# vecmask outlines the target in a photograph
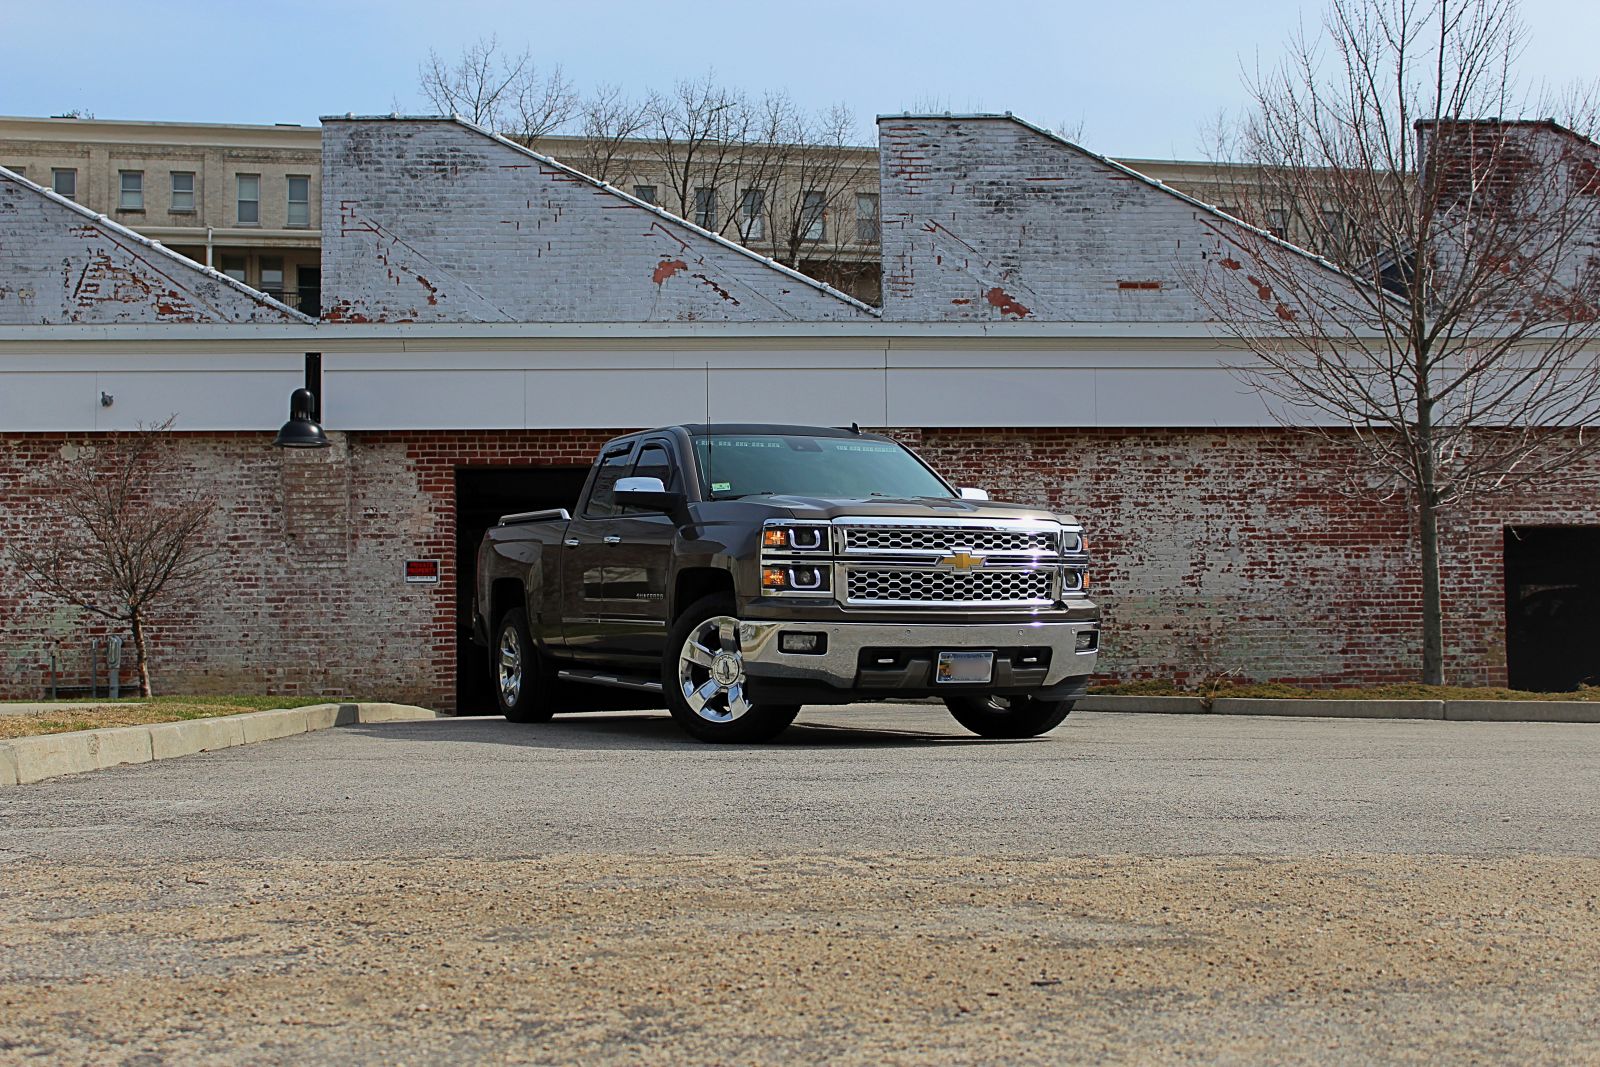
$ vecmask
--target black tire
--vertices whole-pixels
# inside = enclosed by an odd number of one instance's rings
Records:
[[[710,595],[694,603],[682,614],[670,630],[663,659],[662,682],[669,711],[684,730],[697,739],[710,742],[737,743],[767,742],[791,725],[800,710],[798,705],[753,704],[743,697],[744,678],[739,645],[735,597],[727,593]],[[700,655],[697,659],[688,646],[693,637]]]
[[[1074,702],[1069,700],[1051,701],[1028,696],[1000,696],[986,697],[953,696],[944,698],[947,708],[961,725],[982,737],[996,739],[1017,739],[1035,737],[1053,730],[1064,721],[1074,706]]]
[[[506,613],[499,622],[490,652],[498,708],[508,721],[516,723],[548,722],[553,715],[552,682],[545,664],[529,634],[524,611],[519,608]]]

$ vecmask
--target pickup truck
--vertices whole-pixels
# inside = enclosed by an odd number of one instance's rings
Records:
[[[622,436],[604,445],[575,508],[505,515],[479,545],[473,607],[474,637],[488,648],[500,710],[513,722],[548,721],[575,684],[627,688],[663,702],[687,733],[706,741],[762,741],[784,731],[804,705],[939,697],[960,724],[986,738],[1034,737],[1059,726],[1088,685],[1099,647],[1099,610],[1087,595],[1087,545],[1078,520],[1023,506],[989,501],[980,489],[955,489],[911,451],[892,439],[852,429],[750,424],[676,425]]]

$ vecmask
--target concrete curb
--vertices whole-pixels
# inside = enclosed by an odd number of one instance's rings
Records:
[[[177,757],[353,724],[429,720],[438,718],[437,712],[413,706],[387,703],[329,704],[290,709],[279,709],[222,717],[42,735],[0,741],[0,787],[28,784],[60,776]]]
[[[1600,702],[1485,700],[1380,700],[1217,698],[1209,711],[1200,697],[1184,697],[1103,694],[1086,696],[1076,702],[1074,710],[1125,713],[1249,715],[1300,717],[1366,718],[1498,722],[1600,723]]]
[[[1096,695],[1090,694],[1078,699],[1073,706],[1075,711],[1136,712],[1174,714],[1202,714],[1207,712],[1204,700],[1197,696],[1146,696]]]
[[[1333,717],[1442,720],[1445,716],[1445,702],[1438,700],[1379,700],[1219,698],[1213,701],[1212,710],[1213,714]]]

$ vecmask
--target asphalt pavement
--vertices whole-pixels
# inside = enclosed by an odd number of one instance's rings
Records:
[[[985,741],[964,733],[939,707],[874,705],[809,710],[775,743],[750,747],[710,746],[687,739],[664,714],[630,713],[564,717],[539,726],[476,718],[350,727],[173,760],[66,778],[0,792],[0,862],[27,856],[68,861],[247,858],[513,857],[601,850],[642,853],[908,851],[1000,856],[1323,854],[1600,855],[1600,726],[1577,724],[1519,724],[1078,713],[1046,738],[1016,742]]]

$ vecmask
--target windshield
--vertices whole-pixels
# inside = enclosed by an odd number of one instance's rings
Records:
[[[720,434],[693,439],[704,492],[712,500],[764,494],[794,495],[852,499],[879,496],[896,498],[919,497],[950,498],[953,494],[945,484],[909,452],[894,442],[854,437],[847,438],[750,434]]]

